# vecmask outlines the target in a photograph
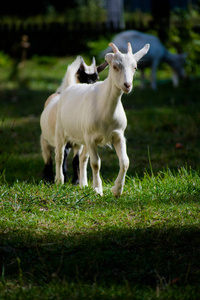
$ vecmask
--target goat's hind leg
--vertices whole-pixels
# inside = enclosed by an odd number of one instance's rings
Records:
[[[63,166],[64,153],[66,142],[64,141],[60,132],[58,132],[58,134],[56,136],[56,143],[55,154],[56,170],[56,174],[55,181],[57,184],[62,183],[63,185],[64,181]]]
[[[68,142],[65,146],[64,153],[63,162],[62,166],[64,178],[64,182],[66,182],[68,168],[67,170],[67,158],[69,154],[71,149],[71,146]]]
[[[114,186],[112,189],[114,195],[116,196],[120,196],[122,193],[125,180],[126,173],[128,169],[129,165],[129,159],[126,152],[126,142],[124,137],[123,134],[119,134],[121,135],[116,135],[113,140],[113,144],[115,148],[117,155],[118,155],[120,168],[119,173]]]
[[[83,147],[78,145],[74,145],[73,148],[74,154],[72,164],[73,170],[73,174],[72,183],[76,185],[79,184],[79,175],[80,171],[79,164],[79,157],[81,152],[83,148]]]
[[[42,154],[45,165],[43,172],[43,176],[45,181],[50,182],[54,182],[53,164],[52,153],[52,148],[48,143],[43,137],[43,135],[42,134],[40,139]]]
[[[77,153],[73,158],[72,164],[73,170],[72,184],[76,185],[79,184],[79,154]]]
[[[75,146],[77,145],[73,146],[74,153],[73,162],[72,160],[73,174],[72,183],[76,185],[77,184],[79,183],[79,154],[80,146]],[[67,170],[67,158],[69,154],[72,147],[71,143],[67,143],[65,146],[64,152],[63,163],[62,167],[63,171],[64,178],[64,182],[66,182],[68,168]]]

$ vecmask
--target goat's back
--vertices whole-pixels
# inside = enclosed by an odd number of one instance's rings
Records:
[[[155,60],[160,61],[164,56],[166,52],[165,48],[160,41],[156,36],[150,34],[146,34],[135,30],[129,30],[120,33],[116,35],[114,39],[112,41],[119,49],[122,53],[126,53],[127,49],[127,43],[130,42],[132,47],[133,53],[135,53],[145,46],[145,44],[149,43],[150,44],[150,48],[147,54],[138,62],[138,66],[140,67],[144,67],[152,65],[152,64]],[[109,47],[106,50],[102,52],[102,56],[109,52],[111,52]]]
[[[65,132],[67,138],[74,137],[73,140],[68,138],[72,143],[83,144],[83,137],[82,132],[83,128],[89,120],[91,115],[90,111],[91,109],[91,104],[87,104],[93,102],[95,105],[95,99],[94,84],[79,84],[77,85],[70,86],[61,93],[61,97],[58,106],[58,111],[57,118],[59,126],[61,125]]]
[[[55,147],[55,130],[56,122],[57,110],[58,102],[60,98],[60,94],[54,94],[53,98],[52,96],[50,100],[50,101],[46,106],[41,115],[40,120],[40,124],[43,136],[48,142],[52,147]]]

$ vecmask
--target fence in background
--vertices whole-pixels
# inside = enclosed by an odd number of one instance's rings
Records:
[[[49,23],[31,24],[12,22],[14,23],[0,23],[0,51],[3,51],[15,57],[19,55],[20,42],[23,35],[28,35],[31,46],[28,52],[31,56],[33,54],[44,55],[57,55],[76,54],[87,50],[87,41],[95,40],[101,37],[106,37],[110,38],[112,34],[120,32],[120,29],[114,28],[112,24],[102,23],[91,24],[87,23]],[[133,23],[126,24],[126,30],[131,29],[135,29],[143,31],[146,29],[142,26],[137,26]]]
[[[96,40],[101,37],[109,38],[114,34],[119,32],[120,30],[113,27],[112,24],[102,23],[91,24],[87,23],[77,23],[73,24],[67,23],[41,23],[37,24],[17,23],[16,22],[10,23],[0,23],[0,51],[4,51],[12,56],[16,57],[21,54],[20,47],[20,42],[23,35],[28,35],[31,46],[28,51],[29,56],[34,54],[43,55],[63,55],[72,54],[74,55],[87,50],[87,41]],[[142,31],[146,31],[151,28],[159,31],[161,39],[164,41],[167,28],[157,28],[155,24],[152,22],[143,26],[142,23],[137,25],[132,22],[127,24],[126,25],[126,30],[135,29]]]

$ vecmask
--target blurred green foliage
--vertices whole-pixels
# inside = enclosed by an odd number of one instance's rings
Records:
[[[200,13],[196,10],[185,11],[181,10],[177,10],[171,14],[170,21],[170,27],[168,33],[168,41],[162,41],[169,50],[173,53],[182,52],[187,53],[186,65],[185,67],[188,75],[195,75],[195,76],[200,74],[200,26]],[[98,57],[101,51],[105,49],[110,41],[111,41],[115,34],[111,34],[106,33],[105,36],[101,36],[98,40],[92,40],[87,41],[87,46],[89,50],[90,55]],[[147,28],[146,32],[150,34],[159,35],[154,29],[144,26]],[[139,17],[146,15],[146,18],[142,18],[149,22],[151,19],[148,14],[145,14],[139,11]],[[134,18],[137,14],[130,13],[128,14],[124,14],[128,16],[128,21],[131,21],[131,17]],[[136,17],[133,21],[138,21],[137,23],[139,27],[139,22]],[[135,27],[131,29],[136,29]]]
[[[194,74],[196,75],[200,73],[200,55],[199,57],[200,49],[200,26],[199,22],[200,18],[200,12],[197,10],[190,10],[188,11],[178,10],[171,14],[171,24],[169,32],[169,43],[175,46],[176,48],[185,52],[188,54],[186,69],[188,74]]]
[[[2,51],[0,51],[0,67],[11,66],[12,62],[11,57],[10,59],[9,55],[6,54]]]
[[[9,23],[13,23],[13,20],[19,27],[21,23],[25,23],[28,25],[33,23],[40,24],[55,22],[63,23],[67,22],[75,24],[76,22],[81,23],[87,23],[106,22],[106,11],[104,3],[104,0],[76,0],[77,4],[75,6],[63,5],[63,11],[57,11],[55,7],[49,3],[47,5],[46,12],[44,13],[33,15],[29,15],[26,17],[21,18],[17,16],[10,15],[1,16],[0,22]]]
[[[104,22],[106,21],[106,11],[103,4],[104,1],[102,0],[96,0],[98,1],[91,0],[83,1],[85,0],[80,0],[78,1],[80,5],[75,9],[74,10],[75,22],[91,23]],[[68,12],[67,14],[67,18],[70,18],[70,16]],[[77,17],[78,15],[78,19]]]
[[[87,46],[89,50],[90,55],[93,56],[97,57],[97,59],[98,59],[100,52],[106,48],[111,40],[112,40],[113,36],[113,34],[110,34],[106,36],[101,36],[100,39],[96,40],[90,40],[87,42]]]
[[[185,10],[176,9],[175,11],[171,11],[170,16],[170,26],[168,32],[168,40],[161,40],[169,50],[173,52],[187,52],[186,72],[190,75],[196,75],[200,74],[200,10],[192,8],[193,9]],[[6,16],[1,18],[0,22],[8,24],[12,27],[13,23],[17,26],[21,26],[22,23],[25,24],[25,28],[31,24],[39,24],[43,26],[47,25],[52,22],[57,22],[62,23],[69,22],[73,28],[78,23],[89,23],[97,25],[106,21],[106,10],[102,0],[95,1],[91,0],[83,1],[84,0],[79,0],[77,6],[69,8],[61,13],[56,11],[54,7],[50,5],[45,15],[39,15],[22,19]],[[128,29],[134,29],[143,28],[148,33],[158,35],[158,33],[152,25],[151,27],[152,17],[150,13],[145,13],[140,11],[130,12],[125,11],[124,18]],[[99,56],[100,52],[105,49],[114,36],[114,33],[105,29],[105,33],[102,35],[98,35],[95,39],[91,38],[85,39],[87,55],[96,57],[98,62],[100,61]],[[0,67],[8,66],[12,64],[12,60],[6,54],[1,51],[0,54]],[[32,58],[35,60],[39,59],[42,64],[47,64],[50,58],[44,56],[40,59],[35,56]]]

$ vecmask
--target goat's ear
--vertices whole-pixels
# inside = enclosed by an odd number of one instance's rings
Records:
[[[108,63],[106,60],[105,62],[98,66],[97,69],[98,74],[99,73],[103,71],[108,65]]]
[[[136,60],[136,62],[140,60],[148,51],[150,47],[150,44],[146,44],[144,47],[133,55],[135,60]]]
[[[92,60],[92,64],[95,68],[96,64],[96,61],[94,56]]]
[[[82,56],[80,56],[80,65],[79,69],[85,71],[85,65],[84,60]]]
[[[113,53],[108,53],[107,55],[106,53],[105,60],[109,63],[111,63],[112,59],[113,59],[114,55]]]

